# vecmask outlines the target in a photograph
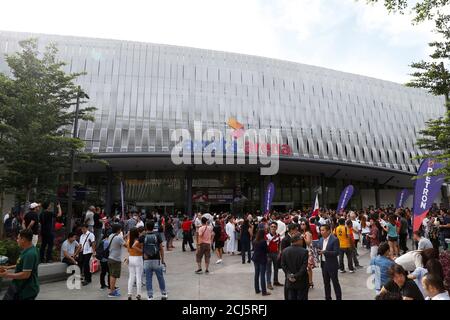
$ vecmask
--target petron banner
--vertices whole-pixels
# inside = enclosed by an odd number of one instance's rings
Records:
[[[268,185],[265,196],[264,201],[264,212],[266,215],[269,211],[270,212],[272,201],[274,197],[275,189],[274,185],[271,181]]]
[[[410,194],[408,190],[409,189],[402,189],[397,195],[396,204],[396,208],[402,208],[404,205],[407,199],[409,198]]]
[[[348,203],[352,196],[354,191],[354,187],[351,185],[347,185],[349,186],[345,187],[341,194],[338,204],[337,211],[338,213],[345,209]]]
[[[431,158],[428,158],[423,161],[418,171],[417,176],[421,176],[415,182],[415,187],[413,211],[414,215],[413,230],[418,231],[423,220],[429,212],[434,200],[438,194],[444,181],[444,175],[428,176],[423,176],[426,174],[430,174],[439,169],[443,168],[443,164],[438,162]]]

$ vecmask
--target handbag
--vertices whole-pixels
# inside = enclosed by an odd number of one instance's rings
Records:
[[[90,261],[90,271],[91,273],[95,273],[99,271],[100,267],[100,265],[99,260],[95,258],[91,258]]]

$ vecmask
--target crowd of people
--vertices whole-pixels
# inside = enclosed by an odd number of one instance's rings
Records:
[[[332,210],[321,210],[316,216],[307,211],[298,211],[245,214],[241,218],[228,213],[197,213],[192,217],[180,213],[172,215],[153,212],[145,214],[137,211],[129,212],[124,219],[121,215],[107,216],[100,207],[90,206],[82,217],[76,220],[72,231],[66,239],[57,244],[60,249],[59,260],[69,265],[79,265],[82,276],[82,284],[86,286],[92,283],[92,273],[100,269],[100,288],[108,291],[108,297],[121,297],[120,289],[116,286],[124,264],[128,267],[128,299],[143,299],[142,286],[146,287],[148,300],[155,299],[152,284],[153,272],[156,276],[162,299],[168,298],[164,275],[165,271],[164,252],[175,250],[174,241],[182,238],[181,251],[195,251],[196,274],[210,274],[211,255],[216,254],[215,264],[223,263],[226,255],[241,255],[242,264],[254,263],[254,293],[267,296],[278,287],[283,288],[285,300],[308,300],[308,291],[314,288],[313,269],[320,267],[326,300],[332,300],[331,283],[337,300],[343,299],[339,279],[339,273],[354,273],[363,267],[359,262],[359,250],[364,247],[370,254],[370,269],[373,274],[376,299],[448,299],[448,280],[439,259],[439,249],[447,250],[450,234],[450,215],[447,209],[430,211],[418,231],[412,233],[412,216],[409,209],[385,209],[336,212]],[[8,237],[16,237],[27,258],[26,267],[17,265],[15,274],[24,277],[30,272],[28,278],[13,278],[17,288],[20,281],[32,281],[36,290],[20,298],[34,299],[39,291],[37,275],[33,275],[33,270],[37,270],[37,264],[53,262],[52,252],[55,240],[55,232],[63,227],[61,206],[45,202],[30,204],[28,212],[22,217],[13,214],[4,217]],[[6,268],[1,268],[0,277],[13,277],[14,273],[8,273]],[[408,238],[413,239],[413,248],[407,247]],[[14,290],[8,290],[8,297],[14,296]],[[128,255],[124,257],[122,248],[126,248]],[[40,250],[35,248],[40,237]],[[283,275],[278,274],[281,268]]]

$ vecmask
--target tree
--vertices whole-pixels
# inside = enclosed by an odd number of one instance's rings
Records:
[[[75,117],[73,109],[74,102],[81,89],[74,82],[82,73],[74,73],[66,74],[62,69],[66,63],[56,60],[57,50],[54,44],[47,46],[42,54],[38,51],[38,42],[36,38],[19,42],[22,51],[6,56],[6,61],[12,72],[12,78],[0,73],[0,146],[1,164],[4,168],[0,176],[0,188],[10,187],[24,200],[30,201],[32,190],[36,196],[44,196],[55,193],[58,175],[65,172],[70,164],[70,153],[72,149],[79,150],[85,145],[82,140],[71,138],[70,133]],[[89,122],[93,120],[91,113],[95,108],[80,108],[79,118]]]
[[[427,121],[426,128],[420,131],[421,136],[416,143],[426,153],[418,158],[420,159],[432,157],[445,164],[444,168],[433,173],[434,175],[445,174],[446,180],[450,180],[450,72],[446,65],[450,56],[450,15],[448,14],[450,5],[450,0],[423,0],[419,1],[397,0],[384,0],[384,4],[389,12],[397,12],[403,14],[409,8],[414,16],[412,23],[419,23],[428,20],[434,21],[435,27],[434,32],[436,33],[438,40],[428,44],[435,51],[430,55],[431,61],[421,61],[412,63],[411,67],[416,70],[410,75],[414,78],[406,85],[412,87],[425,89],[435,95],[444,96],[446,112],[444,116],[437,119]],[[369,3],[380,2],[377,0],[365,0]]]

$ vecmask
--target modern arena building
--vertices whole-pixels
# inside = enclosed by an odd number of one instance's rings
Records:
[[[430,95],[423,90],[406,87],[400,84],[308,65],[255,56],[157,44],[25,33],[0,32],[0,72],[10,73],[3,56],[19,50],[18,41],[32,37],[38,38],[41,49],[51,42],[57,43],[61,60],[67,63],[66,72],[87,72],[78,82],[90,97],[89,105],[96,106],[95,123],[80,122],[78,136],[86,142],[85,150],[109,162],[108,166],[90,163],[77,165],[77,208],[93,202],[103,202],[108,210],[119,210],[121,198],[120,186],[123,182],[125,204],[141,209],[191,212],[196,210],[245,212],[261,209],[266,185],[272,180],[276,188],[273,207],[280,210],[310,207],[317,192],[321,207],[336,208],[341,190],[350,183],[356,188],[350,204],[353,208],[393,205],[399,189],[413,187],[412,177],[417,171],[420,162],[411,159],[422,153],[414,144],[419,132],[425,125],[426,120],[442,116],[445,111],[443,98]],[[195,123],[201,123],[202,129],[213,128],[225,132],[230,118],[234,118],[247,129],[279,129],[282,137],[276,147],[280,150],[278,174],[271,176],[260,175],[260,164],[173,164],[171,152],[176,143],[170,139],[175,129],[187,129],[193,133]],[[448,189],[444,188],[435,203],[448,203]],[[59,196],[64,197],[67,188],[63,178]],[[243,158],[250,158],[247,149]]]

